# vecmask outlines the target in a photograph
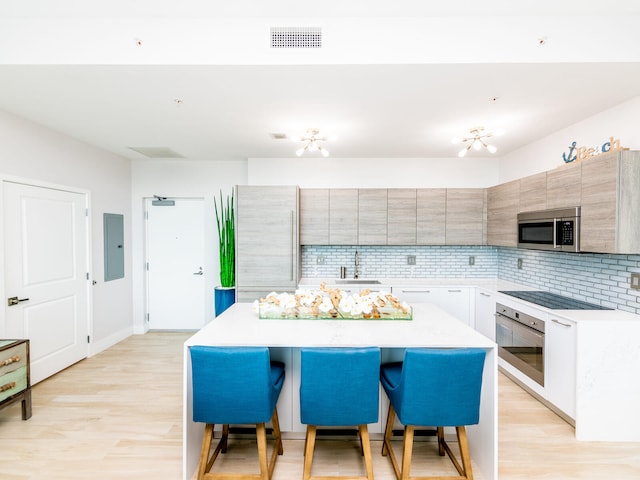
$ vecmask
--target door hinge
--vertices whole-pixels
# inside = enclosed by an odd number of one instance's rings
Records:
[[[145,210],[144,215],[145,220],[148,220],[148,211],[146,211]]]
[[[90,337],[88,334],[87,339],[87,343],[90,343]]]
[[[146,262],[146,270],[149,271],[149,262]]]
[[[88,208],[85,208],[85,216],[87,217],[89,216],[89,212]]]
[[[150,317],[149,313],[147,313],[146,316],[146,322],[149,323]]]
[[[90,278],[89,272],[87,272],[86,275],[86,279],[89,280]]]

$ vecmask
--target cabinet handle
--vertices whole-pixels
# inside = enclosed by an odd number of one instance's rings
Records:
[[[293,281],[294,277],[294,257],[295,253],[294,246],[294,212],[295,211],[291,210],[290,215],[290,251],[291,255],[290,260],[290,280]]]
[[[490,298],[491,296],[492,295],[483,292],[479,292],[481,296],[487,297]]]
[[[460,293],[463,291],[459,289],[449,289],[448,292],[455,293]]]
[[[402,290],[402,293],[430,293],[430,290]]]
[[[20,355],[13,355],[15,356],[6,359],[1,362],[0,363],[0,367],[3,367],[9,365],[13,363],[19,362],[21,358]]]
[[[553,322],[562,326],[567,327],[572,327],[572,325],[570,324],[564,323],[556,319],[552,319],[552,323]]]
[[[16,382],[11,382],[0,386],[0,392],[4,392],[8,390],[10,390],[16,387]]]

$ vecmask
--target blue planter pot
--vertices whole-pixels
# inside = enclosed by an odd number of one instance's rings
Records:
[[[225,310],[235,303],[236,293],[235,287],[216,287],[214,292],[215,306],[215,315],[216,317],[223,313]]]

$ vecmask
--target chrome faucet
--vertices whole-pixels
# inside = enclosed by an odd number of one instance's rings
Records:
[[[358,266],[359,268],[359,262],[358,251],[356,251],[355,254],[355,262],[354,275],[354,279],[358,279],[359,275]]]

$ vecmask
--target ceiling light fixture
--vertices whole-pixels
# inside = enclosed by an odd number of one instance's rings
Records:
[[[293,136],[290,138],[294,141],[301,141],[306,143],[294,153],[298,156],[303,155],[305,151],[314,152],[320,152],[324,158],[329,156],[329,152],[323,147],[321,142],[324,142],[330,139],[326,136],[320,136],[319,130],[315,128],[308,128],[304,136]]]
[[[465,148],[459,151],[458,156],[462,159],[472,147],[476,150],[480,150],[483,146],[491,153],[495,153],[498,149],[493,145],[489,144],[485,141],[490,137],[503,135],[504,131],[500,129],[494,132],[485,132],[484,127],[480,126],[481,127],[475,127],[470,130],[470,136],[461,139],[455,138],[451,142],[455,144],[461,143],[466,144]]]

